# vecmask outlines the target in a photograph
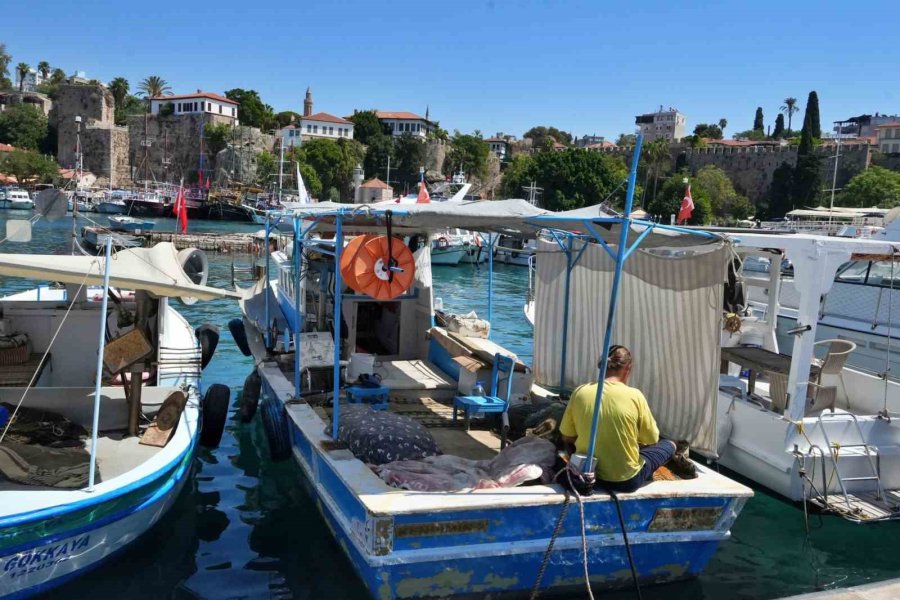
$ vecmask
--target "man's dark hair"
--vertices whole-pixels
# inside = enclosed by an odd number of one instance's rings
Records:
[[[632,354],[626,347],[619,345],[612,345],[609,350],[606,374],[608,375],[611,373],[619,372],[631,366],[632,362]]]

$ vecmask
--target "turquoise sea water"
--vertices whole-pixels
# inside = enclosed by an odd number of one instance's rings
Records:
[[[199,451],[193,482],[162,522],[127,551],[96,571],[46,595],[53,599],[92,598],[252,598],[301,599],[366,598],[366,593],[301,483],[302,471],[291,462],[273,463],[268,460],[265,436],[258,421],[245,425],[231,418],[219,449]],[[722,544],[700,579],[643,590],[646,600],[715,599],[768,599],[835,586],[841,587],[900,576],[900,559],[895,542],[900,524],[854,525],[833,517],[810,517],[811,533],[806,538],[802,509],[757,489],[733,528],[731,538]],[[493,339],[531,361],[531,333],[522,311],[528,279],[524,268],[496,266]],[[236,395],[253,362],[239,353],[226,329],[227,321],[239,314],[236,304],[218,300],[180,309],[194,326],[209,322],[218,325],[223,333],[216,355],[204,374],[204,382],[228,384]],[[436,267],[434,273],[436,295],[443,298],[445,307],[455,312],[473,310],[486,317],[486,268],[462,267]],[[0,252],[67,253],[69,246],[69,221],[39,222],[30,244],[3,243]],[[230,286],[231,256],[211,255],[213,285]],[[191,222],[191,231],[255,231],[257,225]],[[0,277],[0,293],[34,287],[30,282]],[[630,590],[598,597],[622,600],[635,597]],[[158,227],[172,229],[174,222],[161,219]],[[0,229],[14,211],[0,215]],[[238,265],[247,264],[248,257],[234,257]]]

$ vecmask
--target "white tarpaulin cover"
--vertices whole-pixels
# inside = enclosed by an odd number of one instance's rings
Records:
[[[200,286],[193,283],[184,272],[178,259],[178,252],[172,243],[160,243],[151,248],[136,248],[119,251],[111,258],[110,285],[119,288],[146,291],[160,297],[189,297],[201,300],[211,300],[238,296],[233,292],[207,286]],[[34,280],[91,285],[103,285],[106,257],[23,254],[0,254],[0,275],[25,278]]]
[[[625,345],[633,352],[635,363],[631,384],[643,391],[663,434],[669,438],[689,440],[694,448],[714,455],[716,448],[716,406],[720,349],[721,307],[728,252],[726,244],[720,241],[717,245],[697,247],[701,251],[690,257],[666,257],[638,250],[625,262],[612,343]],[[615,263],[599,245],[591,243],[571,272],[566,376],[560,387],[566,258],[556,242],[539,241],[535,291],[534,367],[535,382],[542,385],[572,389],[581,384],[596,381]],[[583,243],[576,242],[573,261]]]

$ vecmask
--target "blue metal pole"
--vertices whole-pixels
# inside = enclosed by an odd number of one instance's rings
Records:
[[[601,407],[605,376],[608,363],[608,354],[611,343],[622,271],[627,249],[627,238],[631,223],[630,215],[632,211],[633,199],[638,164],[642,143],[642,135],[638,134],[634,150],[628,183],[628,187],[624,211],[616,254],[615,267],[603,344],[601,353],[596,396],[587,451],[588,459],[584,463],[584,471],[589,472],[595,447]]]
[[[294,219],[294,271],[292,282],[294,297],[295,318],[294,323],[294,340],[295,362],[294,382],[295,388],[295,398],[300,399],[302,390],[301,383],[301,359],[302,361],[300,339],[302,328],[302,320],[303,316],[300,312],[301,304],[301,280],[300,276],[302,264],[301,256],[302,252],[302,247],[300,219],[296,216]]]
[[[488,314],[487,318],[490,325],[488,336],[490,339],[491,330],[493,327],[493,321],[492,317],[493,313],[493,256],[494,244],[499,237],[499,234],[490,235],[489,233],[488,237],[490,241],[488,247],[488,261],[489,265],[488,282]]]
[[[265,246],[264,250],[265,254],[265,305],[264,303],[265,334],[264,338],[267,351],[272,347],[269,317],[270,274],[270,255],[269,251],[270,245],[270,225],[268,213],[267,212],[265,226]]]
[[[564,289],[564,301],[562,331],[562,343],[560,373],[559,387],[563,389],[565,382],[565,374],[567,363],[567,344],[569,320],[571,275],[573,266],[572,257],[573,242],[574,236],[569,233],[564,251],[566,258],[566,269]]]
[[[342,215],[338,214],[335,220],[334,293],[334,319],[333,324],[334,336],[333,397],[332,439],[337,440],[339,423],[340,366],[341,346],[341,313],[342,291],[342,279],[340,271],[340,264],[343,244]]]
[[[112,235],[107,235],[105,251],[105,266],[103,292],[100,314],[99,346],[96,369],[95,390],[91,435],[91,446],[89,472],[88,491],[93,491],[95,481],[96,467],[97,444],[102,381],[103,361],[105,343],[109,289],[112,240]],[[73,303],[76,298],[70,299]]]

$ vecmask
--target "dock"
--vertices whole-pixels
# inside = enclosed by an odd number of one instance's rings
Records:
[[[900,598],[900,578],[841,589],[827,590],[783,598],[782,600],[887,600]]]
[[[253,233],[193,233],[181,234],[173,232],[149,231],[133,235],[142,239],[144,247],[149,247],[161,242],[169,242],[174,244],[178,250],[189,248],[197,248],[206,252],[228,254],[242,253],[247,254],[258,254],[264,245],[264,240],[259,238]]]

